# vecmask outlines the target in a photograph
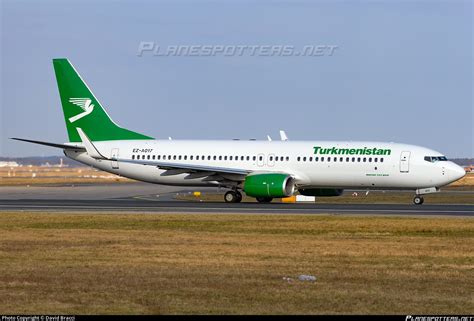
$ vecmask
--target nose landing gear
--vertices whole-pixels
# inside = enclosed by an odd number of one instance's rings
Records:
[[[431,187],[427,188],[422,188],[416,189],[415,194],[415,198],[414,196],[413,203],[416,205],[420,205],[424,203],[423,195],[427,194],[436,193],[440,191],[441,190],[437,187]]]
[[[416,195],[413,200],[413,202],[415,205],[419,205],[423,204],[424,200],[424,198],[422,196],[418,195]]]

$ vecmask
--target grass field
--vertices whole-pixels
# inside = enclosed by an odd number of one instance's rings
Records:
[[[37,314],[123,313],[154,314],[205,313],[279,314],[352,313],[445,314],[472,314],[474,310],[474,221],[470,218],[443,218],[337,216],[190,215],[117,215],[95,214],[1,213],[0,221],[0,312],[7,314]],[[302,282],[295,279],[299,274],[310,274],[318,277],[315,283]],[[292,282],[285,281],[284,277],[293,278]]]

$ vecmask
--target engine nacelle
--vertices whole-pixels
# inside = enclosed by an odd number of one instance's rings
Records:
[[[309,189],[300,189],[298,190],[301,195],[310,196],[330,197],[335,196],[340,196],[342,195],[344,190],[342,189],[337,189],[315,188],[311,188]]]
[[[294,178],[290,176],[285,174],[275,173],[269,173],[267,174],[256,174],[247,176],[244,182],[243,190],[248,196],[253,197],[269,197],[273,198],[286,197],[293,195],[295,188],[295,182]]]

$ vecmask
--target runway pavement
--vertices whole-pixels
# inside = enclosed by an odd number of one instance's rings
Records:
[[[124,199],[90,200],[59,200],[55,199],[5,200],[0,200],[0,211],[20,210],[25,211],[66,211],[71,212],[80,211],[109,212],[114,212],[118,213],[129,212],[174,213],[200,213],[227,214],[231,213],[248,214],[338,214],[391,215],[436,215],[459,216],[474,216],[474,210],[472,205],[433,205],[425,204],[420,206],[399,204],[323,204],[313,203],[297,204],[275,203],[264,204],[256,203],[241,203],[235,204],[212,202],[162,201],[155,201],[133,198]]]
[[[419,206],[411,204],[337,204],[305,203],[292,204],[284,203],[271,203],[267,204],[255,203],[242,203],[232,204],[220,202],[202,202],[178,201],[173,198],[177,192],[185,192],[181,188],[137,183],[132,184],[88,185],[68,186],[4,187],[0,187],[0,212],[11,211],[30,211],[79,212],[92,211],[102,213],[142,212],[151,213],[198,213],[227,214],[231,213],[248,214],[347,214],[370,215],[431,215],[464,216],[470,217],[474,216],[474,205],[426,204]],[[201,189],[210,192],[216,192],[217,188]]]

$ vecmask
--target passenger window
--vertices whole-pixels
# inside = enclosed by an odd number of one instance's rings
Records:
[[[352,162],[355,162],[355,157],[353,157],[352,160]]]
[[[182,156],[180,154],[178,158],[180,161],[182,158]]]
[[[256,159],[256,156],[253,156],[253,161],[257,160]]]
[[[357,159],[357,162],[360,162],[361,160],[361,158],[359,156]]]
[[[319,158],[320,157],[316,157],[314,158],[315,162],[318,162]]]
[[[324,157],[321,157],[321,162],[324,162]]]
[[[312,162],[312,157],[309,157],[309,160],[307,161]]]
[[[372,162],[372,158],[367,159],[370,161],[368,162]]]
[[[272,155],[271,157],[270,155],[269,160],[272,161],[273,159]]]
[[[302,159],[298,156],[297,159],[298,162]]]
[[[350,158],[348,157],[346,157],[346,162],[349,162]]]
[[[382,158],[381,157],[380,162],[384,162],[384,158]]]
[[[153,154],[152,159],[155,160],[156,156],[154,155]]]
[[[184,160],[187,160],[187,155],[185,155],[184,158]]]
[[[334,162],[337,162],[337,157],[334,157]]]
[[[136,159],[135,158],[135,155],[132,155],[132,160]]]
[[[147,159],[150,160],[150,155],[149,156],[148,154]]]
[[[366,162],[366,157],[364,157],[363,160],[363,162]]]
[[[259,156],[259,160],[262,161],[263,161],[263,156]]]
[[[374,158],[374,162],[377,162],[378,160],[378,158]]]

